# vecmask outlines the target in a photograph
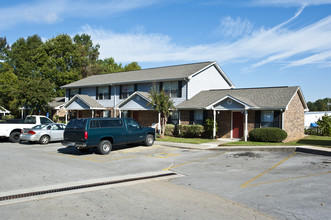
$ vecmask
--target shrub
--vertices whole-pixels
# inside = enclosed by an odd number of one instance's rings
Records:
[[[201,125],[178,125],[179,131],[179,136],[182,137],[188,138],[201,137],[201,135],[204,131],[204,127]]]
[[[279,128],[257,128],[249,132],[249,138],[251,141],[262,142],[281,142],[287,138],[287,132]]]
[[[54,115],[53,117],[53,121],[57,123],[58,121],[59,123],[59,116],[58,115]]]
[[[320,129],[323,136],[331,136],[331,115],[329,115],[325,114],[323,117],[316,122],[318,125],[318,126]]]
[[[15,119],[15,116],[13,115],[4,115],[3,114],[2,119],[5,120]]]
[[[174,136],[175,126],[176,125],[171,124],[167,124],[165,128],[165,135],[170,136]]]
[[[214,120],[212,119],[206,119],[204,126],[204,132],[203,136],[207,138],[213,138],[213,132],[214,124]],[[217,133],[218,126],[216,121],[216,131]]]

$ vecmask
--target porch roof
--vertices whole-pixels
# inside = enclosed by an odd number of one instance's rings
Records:
[[[306,108],[306,104],[303,97],[299,86],[295,86],[293,87],[267,87],[253,88],[231,89],[210,90],[206,91],[202,91],[190,99],[183,102],[176,106],[179,109],[210,109],[219,103],[227,97],[232,99],[241,101],[248,109],[286,109],[291,100],[296,92],[299,90],[299,93],[303,102],[304,107]]]
[[[83,109],[90,110],[103,110],[106,108],[103,106],[95,100],[89,96],[87,95],[77,94],[66,103],[62,106],[65,108],[71,107],[70,106],[71,104],[76,101],[79,100],[84,104],[87,106],[82,106],[76,109],[72,108],[69,109],[74,110],[79,110]]]
[[[147,104],[151,102],[150,95],[148,92],[137,91],[135,92],[120,103],[115,107],[121,110],[152,110],[152,108]],[[136,97],[138,98],[135,98]]]
[[[9,113],[11,112],[9,111],[3,107],[1,105],[0,108],[0,113],[10,114]]]

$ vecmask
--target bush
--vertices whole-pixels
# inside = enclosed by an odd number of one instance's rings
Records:
[[[213,119],[206,119],[204,126],[204,132],[203,136],[207,138],[213,138],[214,121]],[[216,123],[216,134],[217,132],[218,126],[216,121]]]
[[[249,132],[249,138],[251,141],[262,142],[281,142],[287,138],[287,132],[279,128],[257,128]]]
[[[167,124],[165,128],[165,135],[170,136],[174,136],[175,126],[176,125],[171,124]]]
[[[15,116],[13,115],[4,115],[3,114],[2,119],[5,120],[15,119]]]
[[[179,132],[179,136],[182,137],[188,138],[201,137],[201,136],[204,131],[204,127],[201,125],[178,125]]]

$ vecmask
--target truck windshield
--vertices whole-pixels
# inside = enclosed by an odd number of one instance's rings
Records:
[[[72,120],[68,123],[68,124],[66,128],[66,130],[85,130],[86,125],[87,121],[86,119],[74,119]]]
[[[31,116],[28,116],[28,118],[27,116],[24,122],[24,123],[29,124],[36,124],[36,118]]]

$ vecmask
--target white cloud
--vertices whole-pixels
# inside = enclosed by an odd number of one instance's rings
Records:
[[[330,66],[331,54],[331,15],[325,18],[309,25],[293,30],[286,29],[286,25],[301,13],[303,9],[303,6],[292,18],[272,28],[268,29],[262,28],[240,38],[233,42],[227,42],[221,41],[210,44],[202,44],[190,46],[184,46],[176,44],[172,38],[166,35],[158,34],[147,34],[142,32],[136,33],[117,33],[110,30],[105,30],[91,27],[87,25],[81,31],[92,36],[93,42],[101,45],[100,52],[102,58],[113,56],[120,62],[129,62],[133,61],[142,62],[170,62],[175,61],[188,62],[210,60],[215,60],[220,61],[223,65],[227,63],[244,63],[251,68],[257,68],[266,64],[276,62],[282,64],[281,68],[287,68],[311,64],[317,65],[317,67],[323,67]]]
[[[233,17],[228,16],[221,19],[220,24],[220,25],[217,29],[217,33],[221,34],[225,36],[237,37],[239,36],[246,35],[251,33],[253,29],[253,24],[249,21],[246,19],[242,19],[239,17],[238,17],[235,19],[231,18]]]
[[[122,1],[112,0],[106,1],[96,0],[92,1],[88,0],[74,1],[76,0],[55,0],[51,1],[37,1],[30,3],[24,3],[19,5],[15,5],[11,7],[4,7],[0,8],[0,30],[19,24],[32,23],[52,24],[60,21],[67,17],[98,17],[101,15],[107,15],[107,16],[151,5],[162,0],[120,0]]]
[[[255,6],[257,5],[266,6],[287,6],[287,7],[291,6],[295,6],[295,7],[303,5],[320,5],[331,4],[331,0],[254,0],[250,3]]]

